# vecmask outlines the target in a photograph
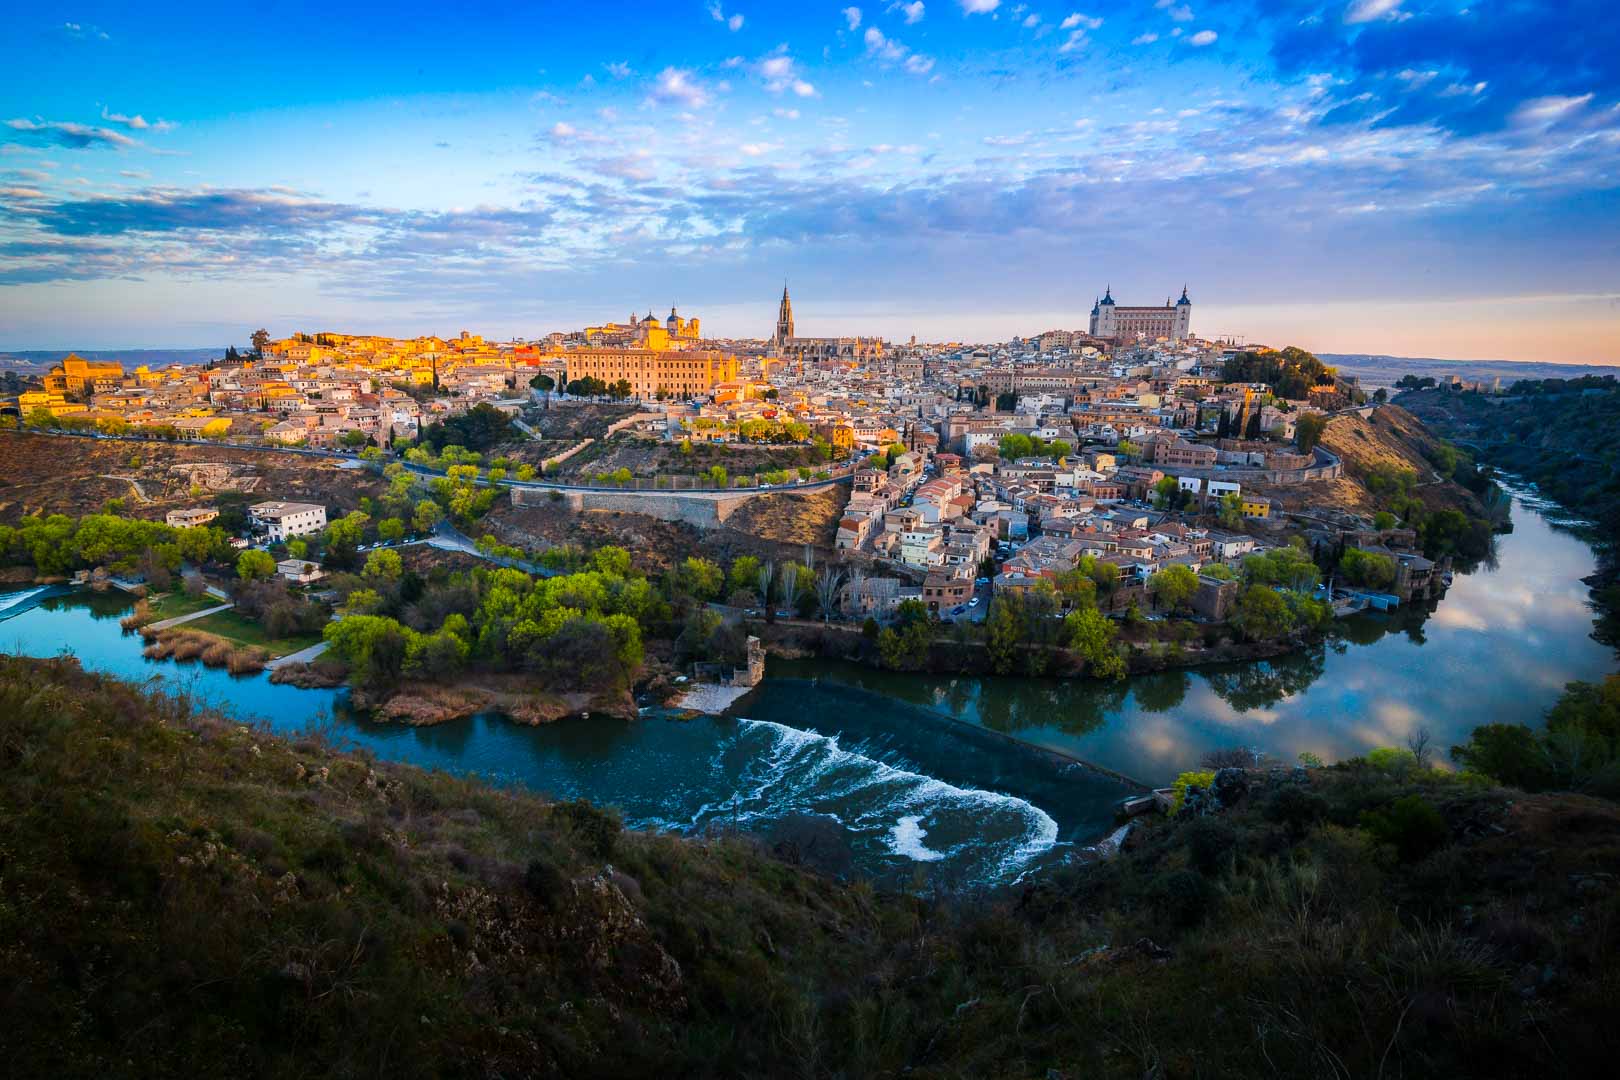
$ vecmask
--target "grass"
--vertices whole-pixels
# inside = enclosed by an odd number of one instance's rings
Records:
[[[291,654],[319,643],[322,639],[320,635],[297,635],[289,637],[274,637],[267,632],[262,624],[233,609],[224,611],[184,624],[183,628],[215,635],[237,644],[262,648],[273,658]]]
[[[206,594],[195,597],[190,596],[182,591],[172,591],[153,598],[148,597],[148,604],[151,615],[151,621],[161,621],[190,614],[220,605],[225,602]]]
[[[340,752],[317,736],[284,740],[169,696],[82,671],[73,659],[0,659],[0,1040],[11,1075],[490,1076],[548,1075],[677,1076],[1497,1077],[1599,1073],[1620,1047],[1611,1005],[1620,987],[1620,901],[1610,873],[1620,858],[1620,808],[1581,796],[1526,796],[1411,767],[1358,763],[1297,775],[1252,773],[1246,799],[1217,817],[1145,821],[1125,855],[1106,864],[1047,875],[1008,894],[959,898],[886,894],[817,876],[747,840],[629,833],[598,809]],[[1426,854],[1380,843],[1357,821],[1414,796],[1438,812],[1446,832]]]

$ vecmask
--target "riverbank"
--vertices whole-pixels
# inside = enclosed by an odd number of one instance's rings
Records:
[[[556,693],[523,676],[486,674],[458,680],[448,685],[409,680],[380,693],[357,689],[350,691],[351,706],[376,720],[414,726],[430,726],[466,719],[483,713],[498,713],[513,722],[524,725],[550,724],[570,717],[590,718],[598,716],[631,721],[638,717],[636,705],[628,691],[589,693]]]

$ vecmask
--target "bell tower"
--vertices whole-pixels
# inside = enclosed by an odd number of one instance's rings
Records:
[[[785,283],[780,303],[774,338],[774,342],[778,345],[784,344],[788,340],[795,336],[792,308],[786,284]]]

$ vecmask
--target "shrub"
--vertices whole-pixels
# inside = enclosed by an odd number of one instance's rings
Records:
[[[1405,748],[1381,747],[1369,752],[1365,757],[1368,765],[1381,771],[1404,772],[1417,768],[1420,764],[1414,752]]]
[[[605,859],[612,858],[623,826],[616,814],[599,808],[584,799],[556,804],[552,814],[564,824],[581,847],[594,856]]]
[[[1361,825],[1377,842],[1393,845],[1401,862],[1415,862],[1440,847],[1450,835],[1444,819],[1436,808],[1420,795],[1412,794],[1400,798],[1382,810],[1362,812]]]
[[[1278,790],[1265,804],[1262,813],[1266,820],[1283,826],[1296,835],[1302,834],[1327,817],[1329,809],[1325,798],[1300,786],[1287,786]]]
[[[1172,786],[1173,799],[1170,811],[1172,815],[1180,813],[1189,787],[1197,787],[1206,791],[1210,790],[1214,781],[1214,771],[1205,771],[1201,772],[1182,772]]]
[[[1179,928],[1192,928],[1203,922],[1216,899],[1216,888],[1213,882],[1203,874],[1190,869],[1181,869],[1161,876],[1155,880],[1152,891],[1155,906],[1167,921]]]

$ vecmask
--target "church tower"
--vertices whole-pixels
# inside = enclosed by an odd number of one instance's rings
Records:
[[[776,345],[781,345],[795,336],[792,308],[786,284],[784,288],[780,303],[774,339]]]

